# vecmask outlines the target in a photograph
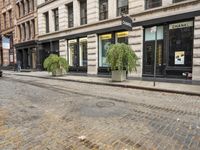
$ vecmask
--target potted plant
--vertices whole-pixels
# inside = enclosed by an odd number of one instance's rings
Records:
[[[43,64],[44,68],[48,70],[47,71],[52,73],[52,76],[61,76],[65,74],[68,70],[68,66],[69,67],[67,62],[65,58],[59,56],[54,54],[50,54],[52,55],[48,55],[50,56],[46,58]]]
[[[122,81],[126,80],[126,74],[127,72],[136,71],[137,61],[138,59],[135,53],[129,45],[122,43],[118,43],[120,44],[115,44],[110,46],[107,51],[106,58],[107,61],[112,71],[112,81]]]

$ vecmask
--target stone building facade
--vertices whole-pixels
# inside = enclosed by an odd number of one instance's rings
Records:
[[[14,21],[15,16],[14,9],[14,0],[1,0],[0,3],[0,23],[1,35],[0,39],[1,43],[0,54],[0,62],[1,66],[7,66],[12,65],[15,63],[16,59],[15,59],[16,54],[15,49],[13,44],[14,34],[14,27],[15,19]]]
[[[39,63],[41,67],[44,60],[50,53],[55,53],[66,58],[70,65],[70,71],[83,72],[96,75],[108,73],[108,67],[105,58],[106,49],[110,43],[119,43],[121,42],[129,44],[133,49],[139,58],[138,68],[136,73],[130,73],[129,76],[138,77],[152,77],[154,71],[153,67],[155,48],[155,41],[157,41],[156,59],[157,67],[157,76],[162,77],[183,78],[185,74],[192,75],[193,80],[200,80],[200,8],[200,0],[123,0],[45,0],[38,0],[38,37],[39,41],[38,46],[38,53],[40,54]],[[134,22],[132,31],[127,31],[122,28],[121,23],[121,15],[122,13],[130,16]],[[155,27],[157,34],[152,31],[152,27]]]
[[[36,0],[18,0],[16,1],[15,2],[16,17],[15,32],[15,45],[17,56],[17,61],[22,64],[21,65],[22,69],[36,69],[37,55],[37,37],[38,33],[37,28],[37,9]]]

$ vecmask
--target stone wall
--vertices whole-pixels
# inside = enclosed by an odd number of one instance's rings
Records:
[[[88,49],[88,74],[97,74],[98,62],[98,37],[96,34],[91,34],[93,35],[88,35],[87,37],[88,47],[87,45]]]
[[[193,57],[193,80],[200,80],[200,16],[196,17],[195,16],[194,29],[194,42]]]

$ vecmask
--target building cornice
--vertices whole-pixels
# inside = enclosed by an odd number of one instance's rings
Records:
[[[47,1],[37,6],[37,8],[41,8],[53,2],[58,1],[56,0],[51,0]]]
[[[191,6],[192,5],[200,4],[200,1],[198,0],[193,0],[189,1],[185,1],[177,3],[174,3],[166,6],[162,6],[155,8],[150,9],[142,11],[143,12],[138,12],[134,14],[130,14],[131,17],[136,17],[145,15],[158,12],[160,13],[161,11],[166,12],[167,10],[176,9],[179,7]]]

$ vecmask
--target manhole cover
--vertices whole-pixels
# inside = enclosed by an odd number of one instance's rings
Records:
[[[101,102],[96,103],[96,106],[101,108],[106,107],[111,107],[115,105],[115,103],[111,102],[103,101],[99,101]]]

